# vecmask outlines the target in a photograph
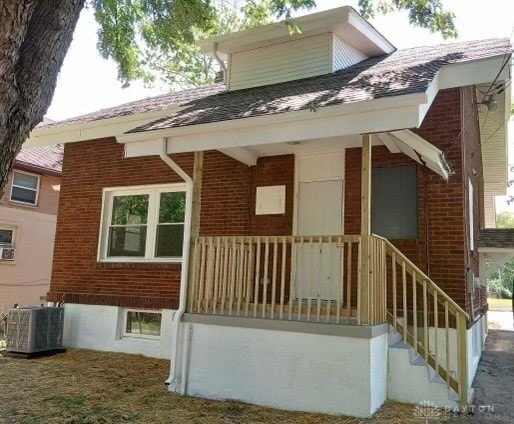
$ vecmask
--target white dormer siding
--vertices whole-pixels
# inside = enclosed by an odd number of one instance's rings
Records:
[[[333,37],[333,51],[332,68],[332,72],[343,69],[347,68],[368,58],[365,54],[342,39],[334,34]]]
[[[273,84],[327,74],[350,66],[367,58],[364,54],[332,33],[321,34],[245,51],[232,53],[228,59],[228,90],[236,90]]]

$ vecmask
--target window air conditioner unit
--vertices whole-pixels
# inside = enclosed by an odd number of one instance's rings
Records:
[[[63,351],[63,332],[64,308],[58,307],[23,307],[9,310],[6,340],[6,350],[11,353],[30,354],[38,354],[53,353]]]
[[[0,260],[3,261],[14,261],[15,255],[15,248],[7,247],[0,247]]]

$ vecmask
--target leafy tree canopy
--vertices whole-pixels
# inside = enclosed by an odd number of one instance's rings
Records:
[[[89,0],[88,6],[94,8],[95,18],[100,26],[98,48],[103,57],[112,59],[117,63],[119,79],[125,84],[138,79],[150,82],[160,79],[171,86],[198,86],[211,82],[215,74],[212,60],[201,55],[194,43],[195,39],[217,35],[246,28],[268,22],[274,19],[289,19],[295,10],[313,8],[316,4],[314,0],[141,0]],[[445,10],[441,0],[359,0],[359,10],[366,18],[395,11],[407,11],[410,24],[440,33],[446,38],[457,37],[453,13]],[[291,26],[291,30],[302,30]]]

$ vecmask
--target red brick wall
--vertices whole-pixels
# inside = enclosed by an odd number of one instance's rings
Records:
[[[418,132],[422,136],[446,153],[455,173],[447,183],[433,172],[417,164],[418,187],[418,240],[397,240],[393,243],[434,280],[434,281],[463,307],[467,307],[466,282],[466,275],[468,247],[466,212],[466,192],[465,181],[471,170],[470,164],[463,162],[463,143],[476,146],[479,142],[476,130],[460,131],[463,125],[461,100],[465,102],[467,108],[473,107],[469,102],[469,89],[464,89],[462,96],[460,88],[440,92],[435,100]],[[346,150],[345,213],[345,234],[358,234],[360,230],[360,176],[361,148]],[[377,146],[372,149],[373,167],[412,165],[416,163],[402,154],[391,154],[384,146]],[[466,178],[463,178],[463,165],[465,169]],[[481,170],[481,165],[473,164]],[[480,156],[476,151],[474,157]]]
[[[149,308],[174,308],[178,306],[180,283],[180,264],[144,263],[97,263],[97,252],[103,187],[109,187],[171,183],[182,181],[160,158],[154,157],[123,159],[123,146],[109,138],[69,144],[65,147],[62,185],[54,257],[51,287],[48,297],[50,301],[59,301],[66,295],[66,302]],[[205,152],[204,159],[200,229],[200,235],[238,235],[249,234],[254,190],[256,185],[288,184],[288,214],[272,218],[263,226],[264,221],[254,222],[251,231],[256,234],[290,234],[292,226],[292,196],[294,173],[294,161],[289,157],[263,158],[256,167],[250,168],[216,151]],[[172,157],[187,173],[192,174],[193,164],[193,154],[180,154]]]

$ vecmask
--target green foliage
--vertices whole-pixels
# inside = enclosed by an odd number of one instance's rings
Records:
[[[514,277],[514,259],[511,259],[501,268],[488,279],[488,285],[491,291],[501,298],[511,298],[512,294]],[[503,212],[496,215],[496,224],[498,228],[514,228],[514,214],[509,212]]]
[[[440,32],[445,39],[456,38],[458,34],[454,21],[455,17],[454,13],[445,10],[441,0],[359,0],[359,6],[361,14],[366,18],[374,17],[377,14],[386,14],[395,11],[408,11],[409,23],[415,26],[428,29],[433,33]]]
[[[514,213],[508,212],[503,212],[496,215],[496,226],[499,228],[514,228]]]
[[[268,22],[273,18],[287,20],[291,32],[302,31],[291,21],[292,13],[297,10],[314,8],[316,0],[87,0],[88,7],[94,8],[96,19],[100,26],[98,48],[103,57],[112,59],[118,64],[118,78],[125,86],[135,79],[152,83],[159,80],[172,87],[187,87],[204,85],[213,82],[216,66],[214,60],[201,55],[195,44],[195,40],[239,30]],[[359,0],[360,13],[367,17],[399,10],[408,12],[411,24],[440,33],[446,38],[456,37],[457,33],[454,23],[454,14],[445,10],[442,5],[442,0]]]

